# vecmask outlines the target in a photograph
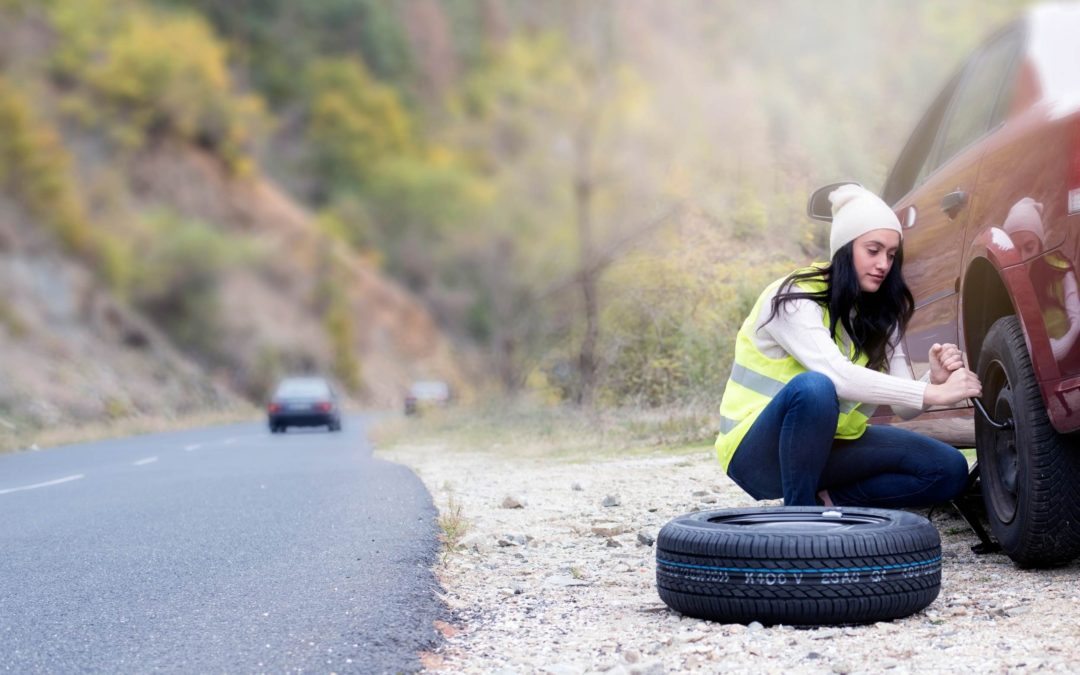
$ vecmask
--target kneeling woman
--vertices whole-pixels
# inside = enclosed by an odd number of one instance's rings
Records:
[[[954,498],[965,487],[968,462],[958,450],[944,443],[900,428],[867,425],[868,416],[879,405],[890,405],[899,416],[910,419],[928,406],[952,404],[982,393],[977,376],[966,368],[955,344],[935,345],[930,349],[928,378],[913,380],[900,342],[913,311],[913,298],[902,277],[902,230],[894,213],[882,200],[861,187],[846,184],[829,195],[834,215],[830,238],[831,261],[799,270],[765,288],[737,335],[734,364],[721,405],[721,431],[715,446],[729,476],[756,500],[782,498],[787,506],[823,504],[874,506],[888,508],[924,506]]]

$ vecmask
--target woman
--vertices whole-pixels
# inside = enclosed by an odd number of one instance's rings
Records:
[[[944,443],[901,428],[867,425],[867,418],[878,405],[891,405],[896,414],[909,419],[931,405],[953,404],[982,393],[977,376],[966,368],[955,344],[933,345],[929,353],[930,369],[922,381],[913,380],[900,342],[913,311],[913,299],[902,277],[902,229],[894,213],[881,199],[857,185],[844,185],[830,194],[833,216],[830,238],[831,261],[799,270],[767,287],[737,334],[734,365],[721,404],[721,432],[716,442],[717,453],[729,476],[755,499],[783,498],[785,506],[826,505],[857,505],[889,508],[926,506],[956,497],[966,484],[967,462],[959,451]]]

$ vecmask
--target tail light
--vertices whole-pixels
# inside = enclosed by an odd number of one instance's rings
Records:
[[[332,410],[332,403],[328,402],[320,402],[316,404],[316,409],[322,412],[328,412]]]
[[[268,405],[268,411],[271,413],[275,413],[281,411],[282,407],[279,403],[273,402]]]

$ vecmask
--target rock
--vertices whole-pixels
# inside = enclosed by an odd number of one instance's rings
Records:
[[[643,664],[639,666],[633,667],[630,670],[631,675],[664,675],[666,671],[662,663],[660,662],[654,662],[647,664]]]
[[[764,626],[760,622],[754,621],[747,625],[748,632],[755,632],[763,630]]]
[[[564,664],[554,664],[542,667],[540,672],[547,673],[551,675],[575,675],[583,671],[581,667],[562,663]]]
[[[525,502],[523,499],[512,495],[506,495],[502,501],[501,506],[505,509],[517,509],[524,508]]]
[[[718,502],[717,497],[710,495],[699,498],[701,503],[710,504],[714,504]]]
[[[459,544],[459,548],[476,552],[482,554],[490,552],[492,547],[490,535],[470,534],[461,540]]]
[[[612,522],[603,522],[595,524],[591,527],[591,531],[597,536],[608,537],[616,536],[627,532],[629,528],[623,524]]]
[[[705,633],[697,631],[690,631],[678,636],[681,643],[696,643],[708,637]]]
[[[637,533],[637,542],[642,545],[649,546],[653,546],[655,543],[655,539],[649,532],[642,530]]]
[[[700,490],[692,492],[692,496],[697,497],[701,497],[705,496],[709,494],[708,491],[703,490]]]
[[[583,491],[584,489],[580,483],[576,482],[574,482],[571,487],[572,491]]]
[[[564,587],[587,586],[591,583],[582,579],[578,579],[572,576],[552,576],[545,579],[545,584],[551,586]]]
[[[835,637],[840,633],[836,628],[827,628],[825,629],[817,629],[812,631],[809,635],[810,639],[819,640],[831,639]]]
[[[608,495],[602,500],[601,505],[603,507],[613,507],[621,505],[621,498],[617,495]]]
[[[637,663],[640,661],[641,657],[640,653],[635,650],[627,650],[623,652],[623,658],[629,663]]]
[[[606,547],[611,548],[621,548],[623,545],[613,538],[609,537],[605,543]]]
[[[524,546],[528,543],[528,539],[525,535],[515,534],[505,534],[499,538],[497,544],[502,547],[520,546]]]

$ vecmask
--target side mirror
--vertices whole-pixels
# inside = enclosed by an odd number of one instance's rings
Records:
[[[832,207],[828,198],[830,193],[839,187],[844,185],[853,184],[862,187],[861,184],[854,181],[841,181],[843,182],[832,183],[819,188],[812,193],[808,201],[807,209],[807,213],[810,218],[826,222],[832,222]]]

